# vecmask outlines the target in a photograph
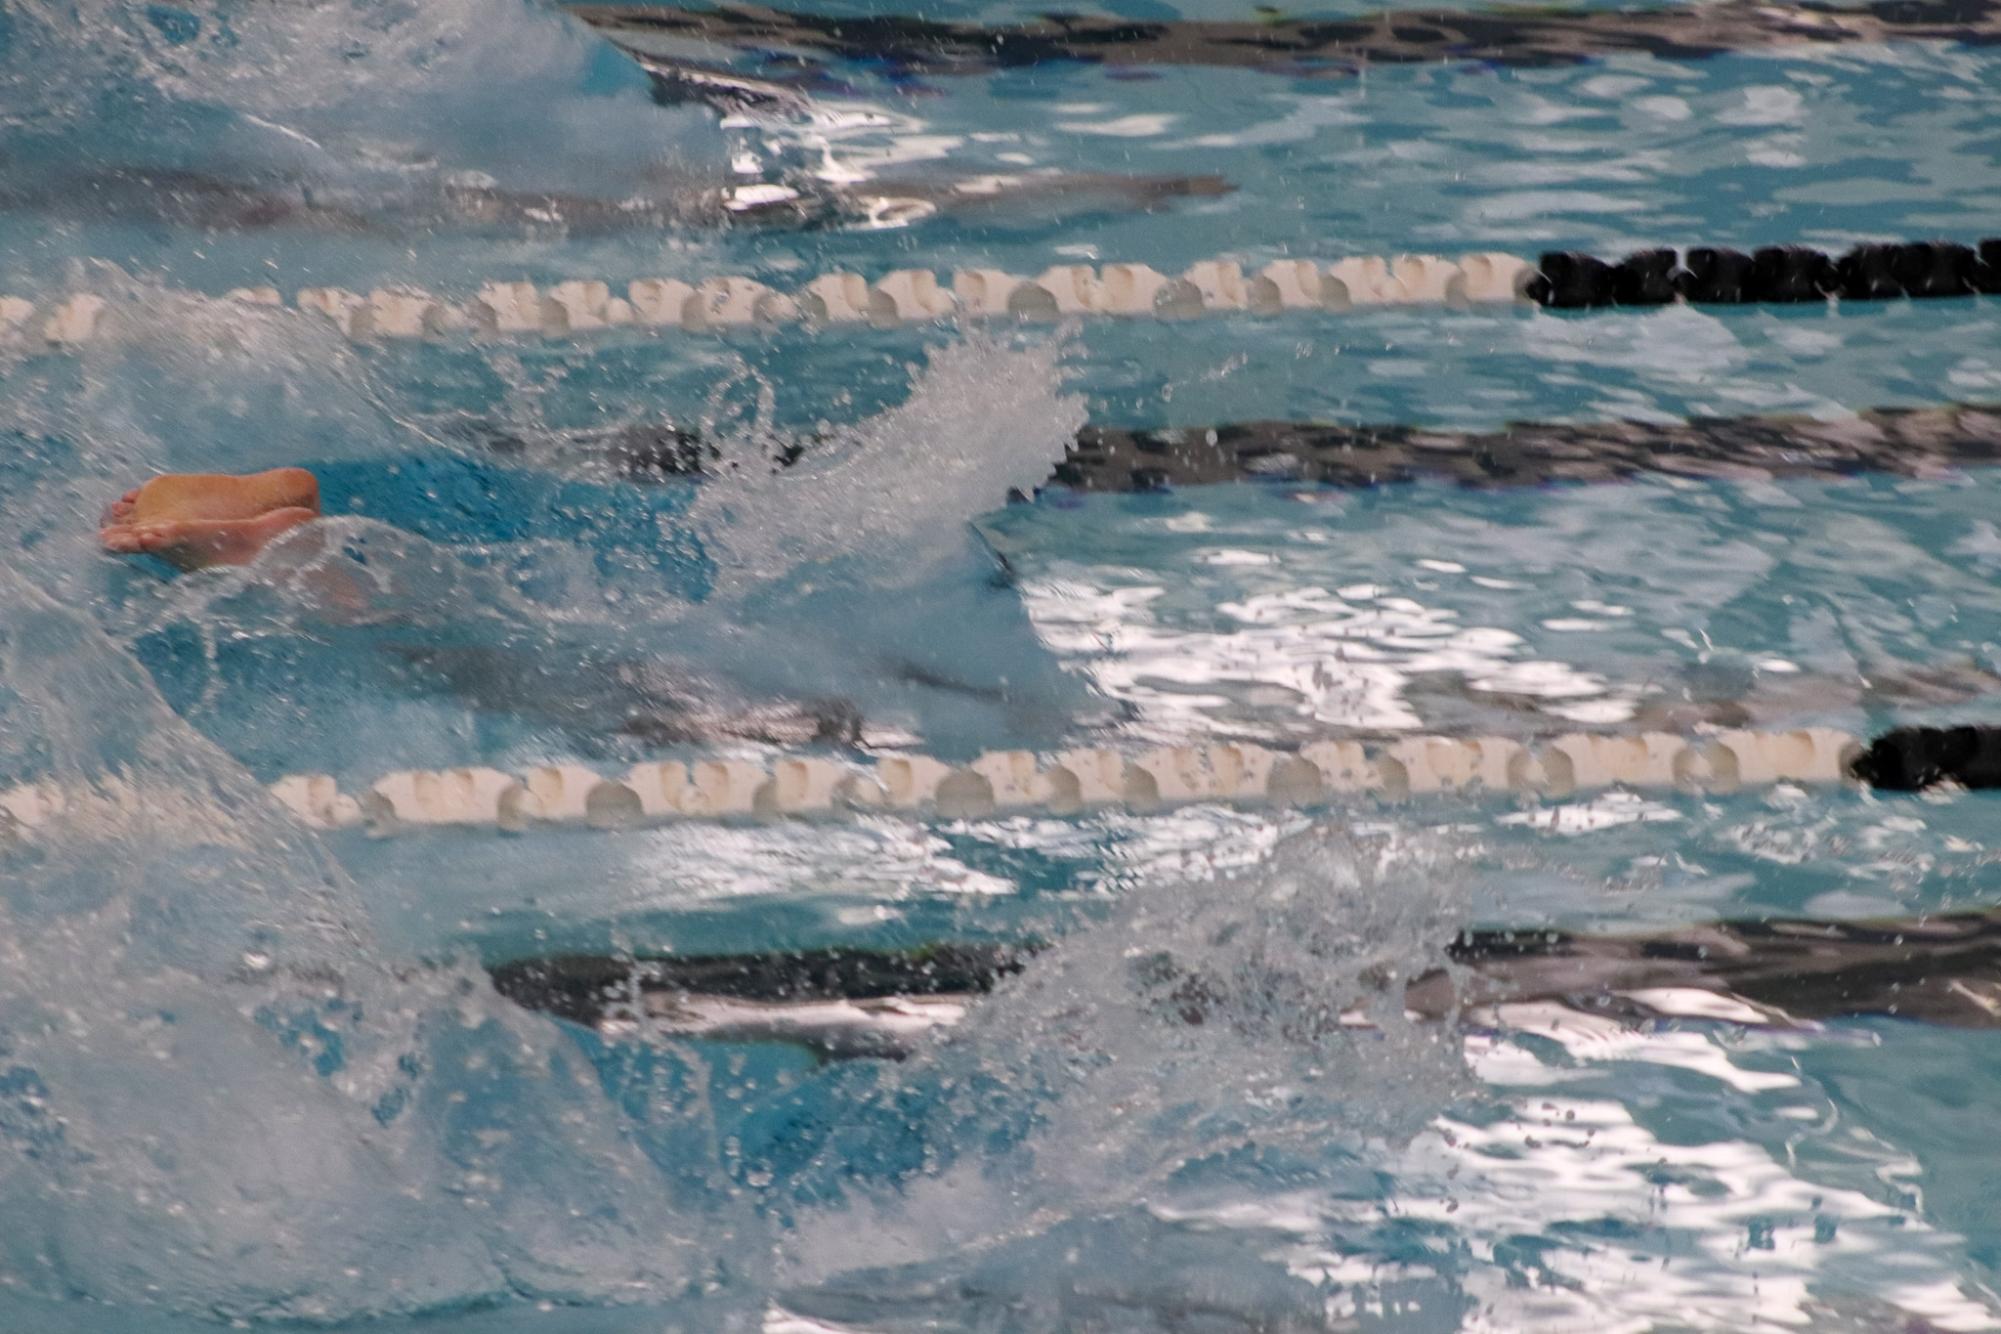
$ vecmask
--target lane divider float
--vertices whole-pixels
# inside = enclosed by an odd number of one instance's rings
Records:
[[[1128,755],[1111,749],[1074,749],[1042,758],[1029,751],[994,751],[960,765],[921,755],[886,755],[864,763],[813,754],[763,762],[733,758],[641,763],[612,778],[580,764],[551,764],[515,774],[488,767],[397,771],[355,792],[325,774],[290,774],[270,786],[271,795],[303,824],[322,830],[360,829],[380,837],[445,827],[519,833],[542,828],[638,829],[691,821],[756,821],[886,814],[953,820],[1024,814],[1063,816],[1113,810],[1147,813],[1189,805],[1307,808],[1371,799],[1392,801],[1446,794],[1506,793],[1555,799],[1612,788],[1723,793],[1784,783],[1808,785],[1862,784],[1893,791],[1948,784],[2001,787],[2001,727],[1895,730],[1867,744],[1839,730],[1723,731],[1706,736],[1570,734],[1532,745],[1506,737],[1411,736],[1379,743],[1327,739],[1286,753],[1237,742],[1165,747]],[[0,790],[0,828],[22,834],[60,819],[73,803],[110,800],[97,788],[74,797],[59,785],[45,783]],[[143,801],[136,787],[119,784],[116,801]]]
[[[321,316],[352,341],[390,341],[445,337],[566,337],[616,329],[709,333],[793,324],[890,326],[955,318],[1039,321],[1088,316],[1187,318],[1216,313],[1276,314],[1288,310],[1341,310],[1374,305],[1519,303],[1535,272],[1528,260],[1504,254],[1475,254],[1453,261],[1434,256],[1347,259],[1328,266],[1305,260],[1278,260],[1248,275],[1235,260],[1203,260],[1174,277],[1142,264],[1058,264],[1030,278],[993,269],[963,268],[942,279],[931,270],[898,270],[872,282],[855,272],[825,273],[788,292],[746,276],[637,279],[617,293],[605,280],[571,280],[544,287],[525,281],[488,282],[462,303],[411,287],[383,287],[364,293],[329,287],[301,288],[291,300],[294,307]],[[21,297],[0,296],[0,339],[12,334],[58,349],[88,343],[110,330],[111,303],[94,293],[79,293],[40,305]],[[223,299],[257,307],[282,307],[286,298],[276,287],[231,289]]]
[[[1249,272],[1237,260],[1211,258],[1172,276],[1141,263],[1057,264],[1031,277],[988,268],[963,268],[943,277],[929,270],[901,269],[873,281],[851,271],[823,274],[788,292],[742,275],[703,279],[641,278],[616,293],[607,281],[578,279],[541,287],[526,281],[489,281],[463,303],[410,287],[384,287],[361,293],[333,287],[300,288],[290,304],[324,318],[351,341],[393,341],[447,337],[572,337],[612,330],[715,332],[793,324],[891,326],[956,319],[1042,321],[1095,316],[1178,319],[1214,315],[1341,311],[1381,306],[1530,304],[1560,310],[1631,306],[1941,298],[2001,293],[2001,237],[1971,245],[1948,242],[1870,243],[1835,257],[1807,247],[1775,245],[1747,253],[1719,248],[1649,249],[1612,262],[1572,252],[1548,252],[1535,262],[1505,253],[1352,257],[1326,264],[1304,259],[1275,260]],[[25,298],[0,295],[0,338],[61,350],[90,343],[116,328],[116,306],[99,294],[84,291],[39,305]],[[283,307],[286,297],[274,286],[232,289],[223,299],[252,307]]]
[[[1929,299],[2001,293],[2001,238],[1989,238],[1976,246],[1942,241],[1860,244],[1837,256],[1805,245],[1764,246],[1748,253],[1728,248],[1645,249],[1611,262],[1578,252],[1544,252],[1526,295],[1549,309],[1586,309],[1613,306],[1659,306],[1682,300],[1694,304],[1796,304],[1840,300]]]

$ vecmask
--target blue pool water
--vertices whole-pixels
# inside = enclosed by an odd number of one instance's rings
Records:
[[[46,780],[117,796],[0,847],[0,1329],[108,1334],[312,1327],[477,1334],[543,1331],[1987,1329],[2001,1325],[1991,1120],[2001,1057],[1988,1030],[1885,1017],[1784,1024],[1745,1011],[1670,1019],[1538,1001],[1433,1024],[1376,1003],[1362,1028],[1326,1022],[1485,926],[1623,934],[1765,918],[1906,919],[1996,902],[1994,797],[1837,789],[1433,799],[1304,813],[1194,807],[1158,814],[681,825],[626,833],[308,832],[260,787],[308,771],[357,789],[398,768],[851,752],[937,754],[1440,732],[1534,738],[1568,731],[2001,722],[2001,473],[1631,483],[1470,492],[1430,481],[1351,491],[1273,480],[1116,496],[1042,486],[1077,429],[1279,419],[1460,428],[2001,401],[2001,301],[1595,311],[1418,308],[1201,320],[350,344],[312,316],[214,300],[239,285],[414,285],[464,297],[484,281],[749,274],[781,287],[822,271],[1230,258],[1786,242],[1993,235],[2001,212],[2001,54],[1920,44],[1509,68],[1418,64],[1341,80],[1183,66],[1123,74],[1057,65],[925,79],[842,68],[805,122],[654,105],[638,68],[574,21],[516,0],[176,6],[19,0],[0,11],[0,296],[104,295],[118,331],[73,353],[0,336],[0,788]],[[481,966],[565,953],[745,953],[1033,939],[1053,946],[907,1061],[823,1061],[793,1046],[605,1036],[501,1000]],[[185,575],[95,550],[105,500],[155,471],[310,466],[330,514],[242,569]],[[712,198],[742,178],[895,194],[998,173],[1040,184],[900,226],[723,221]],[[1149,970],[1162,958],[1230,980],[1221,1008],[1191,1024]],[[631,458],[675,430],[717,450],[700,481]],[[1105,5],[1127,18],[1243,17],[1221,1]],[[1022,20],[1032,6],[931,5],[928,17]]]

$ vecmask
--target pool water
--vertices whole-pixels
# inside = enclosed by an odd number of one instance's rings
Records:
[[[1842,788],[1431,798],[1302,812],[1196,805],[1166,812],[677,824],[630,832],[308,831],[263,791],[285,774],[327,773],[351,792],[401,768],[921,752],[960,762],[987,750],[1590,731],[2001,723],[2001,474],[1699,479],[1467,491],[1431,481],[1348,490],[1277,478],[1121,495],[1049,484],[1079,428],[1290,420],[1490,430],[1508,421],[1655,421],[2001,400],[1997,299],[1595,312],[1407,307],[1259,318],[349,342],[314,315],[221,300],[232,287],[411,284],[464,297],[485,281],[748,274],[782,288],[826,271],[1238,258],[1787,242],[1993,235],[2001,208],[2001,54],[1917,42],[1516,68],[1447,63],[1325,73],[1046,65],[933,77],[838,60],[810,85],[810,116],[655,105],[639,68],[574,19],[514,0],[177,6],[26,0],[0,11],[0,295],[101,294],[116,332],[72,351],[0,332],[0,787],[47,781],[91,796],[31,836],[0,825],[0,1328],[63,1334],[294,1328],[467,1331],[1982,1329],[2001,1326],[2001,1237],[1987,1107],[2001,1089],[1994,1025],[1539,1001],[1422,1019],[1386,983],[1446,965],[1453,937],[1478,927],[1667,937],[1717,922],[1907,920],[1995,904],[1994,797]],[[485,968],[560,955],[707,955],[1037,941],[1030,963],[903,1060],[830,1060],[801,1045],[597,1031],[504,1001]],[[100,507],[149,473],[310,466],[329,513],[244,568],[187,575],[95,550]],[[807,222],[733,216],[716,201],[744,181],[789,183],[829,204]],[[889,226],[865,202],[997,175],[1011,183]],[[1243,15],[1148,2],[1098,11],[1148,20]],[[934,6],[926,17],[1019,22],[1028,7]]]

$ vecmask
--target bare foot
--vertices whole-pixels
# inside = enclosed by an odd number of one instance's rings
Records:
[[[113,501],[104,512],[100,540],[106,551],[122,554],[151,554],[185,569],[250,562],[277,535],[320,516],[317,481],[303,469],[285,468],[252,475],[175,474],[159,477]]]
[[[318,483],[311,473],[299,468],[281,468],[248,475],[208,474],[168,474],[153,478],[128,496],[132,506],[126,521],[134,523],[179,520],[229,520],[250,519],[276,509],[297,506],[319,511]]]
[[[278,535],[318,517],[314,511],[301,507],[287,507],[245,520],[170,520],[106,527],[99,536],[106,550],[121,554],[153,554],[183,569],[192,570],[211,566],[249,564]]]

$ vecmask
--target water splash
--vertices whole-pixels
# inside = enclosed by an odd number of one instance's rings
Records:
[[[1066,345],[1061,337],[1015,345],[981,331],[971,330],[928,350],[923,367],[911,367],[912,389],[906,402],[860,425],[830,430],[789,470],[746,466],[729,470],[721,484],[705,490],[695,512],[723,554],[724,589],[738,593],[798,572],[805,565],[865,564],[872,581],[892,585],[959,543],[967,524],[1004,503],[1010,492],[1030,492],[1045,480],[1087,415],[1083,396],[1065,391],[1059,367]]]
[[[439,218],[565,225],[564,210],[574,204],[579,227],[619,221],[620,202],[643,197],[658,204],[656,224],[672,221],[676,196],[720,187],[725,148],[707,111],[654,106],[642,71],[580,24],[527,0],[458,0],[414,5],[398,0],[319,0],[276,6],[205,0],[175,6],[119,0],[26,0],[10,7],[0,37],[0,152],[9,162],[6,202],[91,220],[75,203],[90,198],[100,214],[122,208],[211,227],[303,222],[361,235],[387,217],[414,224]]]
[[[805,1224],[790,1255],[793,1309],[834,1314],[865,1290],[889,1310],[963,1315],[971,1274],[1013,1276],[989,1297],[998,1304],[1035,1300],[1020,1285],[1042,1257],[1065,1252],[1077,1236],[1154,1227],[1143,1218],[1166,1204],[1287,1159],[1316,1162],[1402,1143],[1472,1090],[1457,1029],[1405,1018],[1402,981],[1444,962],[1444,946],[1464,919],[1464,882],[1456,848],[1440,839],[1399,835],[1363,837],[1323,826],[1295,834],[1260,865],[1138,891],[1099,925],[1068,937],[974,1013],[952,1042],[911,1066],[875,1100],[911,1115],[914,1088],[944,1089],[937,1103],[903,1124],[926,1142],[922,1166],[899,1182],[894,1196],[844,1197],[837,1212]],[[1130,1273],[1127,1306],[1178,1290],[1164,1273]],[[866,1153],[865,1145],[844,1137],[821,1166],[832,1173]]]
[[[690,514],[717,569],[714,594],[699,619],[683,623],[715,648],[719,674],[763,694],[798,698],[830,693],[855,701],[861,713],[949,751],[971,751],[1005,736],[1030,745],[1055,737],[1096,710],[1087,685],[1059,667],[1024,614],[1014,590],[1001,584],[996,559],[974,534],[975,520],[1044,480],[1083,418],[1084,402],[1062,385],[1059,339],[1011,346],[969,331],[929,352],[905,402],[853,426],[822,430],[793,467],[773,469],[762,449],[700,490]]]
[[[451,967],[412,971],[385,966],[345,874],[236,765],[173,715],[137,668],[86,621],[9,575],[0,578],[0,646],[7,677],[0,773],[63,794],[62,813],[0,850],[9,890],[0,910],[0,1204],[15,1223],[0,1242],[0,1277],[20,1291],[237,1317],[326,1318],[447,1306],[522,1294],[614,1303],[673,1293],[702,1269],[702,1253],[673,1245],[691,1215],[622,1131],[586,1064],[551,1025],[508,1008],[476,976]]]

